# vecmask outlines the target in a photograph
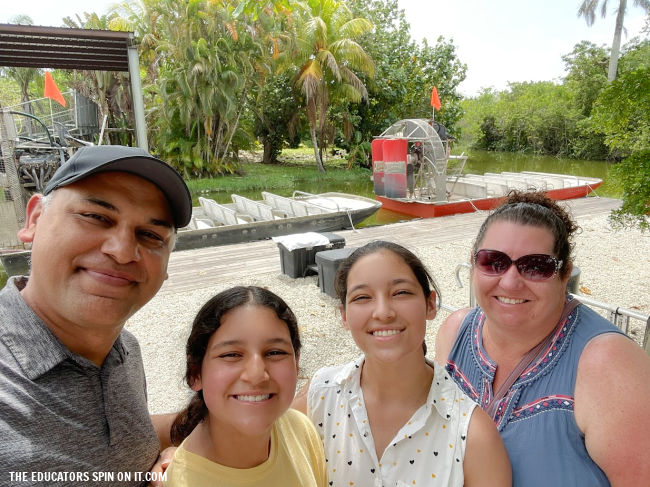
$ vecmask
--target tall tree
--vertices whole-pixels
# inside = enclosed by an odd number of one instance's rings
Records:
[[[460,103],[461,96],[457,91],[457,85],[465,79],[466,66],[458,59],[453,42],[440,37],[430,46],[426,41],[420,44],[411,40],[410,29],[404,13],[396,0],[348,0],[354,13],[368,18],[375,26],[372,32],[363,36],[360,43],[376,63],[376,76],[366,82],[369,95],[369,103],[354,106],[352,111],[358,114],[359,122],[355,124],[352,145],[357,138],[366,144],[397,120],[408,118],[429,118],[431,114],[430,98],[432,87],[436,85],[443,105],[441,112],[436,112],[436,120],[444,125],[454,135],[459,135],[457,123],[462,114]]]
[[[318,171],[325,172],[321,157],[323,148],[318,143],[324,144],[327,139],[326,134],[328,118],[328,110],[332,99],[356,103],[368,98],[366,86],[358,74],[374,75],[374,63],[357,41],[359,37],[372,29],[372,23],[366,19],[354,16],[345,2],[337,0],[308,0],[295,5],[300,11],[301,19],[298,26],[297,39],[291,52],[286,53],[285,62],[290,66],[297,66],[297,72],[294,77],[294,84],[302,95],[308,118],[311,137]]]
[[[619,0],[613,41],[611,49],[608,73],[608,78],[609,82],[613,81],[616,77],[624,20],[627,4],[627,0]],[[608,0],[582,0],[578,13],[578,17],[584,17],[588,26],[593,25],[599,4],[602,18],[606,17],[607,11]],[[650,0],[634,0],[634,5],[642,8],[648,14],[650,14]]]

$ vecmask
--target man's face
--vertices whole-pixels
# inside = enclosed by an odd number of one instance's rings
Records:
[[[155,185],[140,177],[125,172],[110,172],[94,175],[54,191],[45,208],[39,196],[33,196],[28,205],[26,226],[18,233],[21,240],[32,243],[32,269],[29,281],[22,293],[27,302],[58,336],[57,329],[69,334],[89,328],[97,332],[119,332],[124,322],[154,296],[167,277],[167,265],[175,237],[171,212],[165,196]]]

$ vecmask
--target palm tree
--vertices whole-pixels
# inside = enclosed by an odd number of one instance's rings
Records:
[[[616,76],[624,18],[626,11],[627,0],[619,0],[619,5],[617,13],[615,29],[611,50],[608,74],[608,81],[610,82],[614,80]],[[600,3],[601,16],[606,18],[608,0],[582,0],[578,13],[578,17],[584,17],[588,26],[594,25],[595,17],[595,13]],[[650,0],[634,0],[634,5],[642,8],[648,14],[650,14]]]
[[[365,19],[355,18],[345,2],[337,0],[308,0],[297,5],[301,16],[301,21],[298,26],[294,48],[287,54],[291,56],[291,63],[299,68],[294,77],[294,84],[304,98],[317,167],[319,171],[325,172],[317,137],[317,131],[322,144],[325,138],[328,110],[331,99],[336,96],[340,101],[357,103],[368,97],[366,87],[355,71],[374,76],[374,63],[364,50],[355,40],[373,28],[372,23]]]

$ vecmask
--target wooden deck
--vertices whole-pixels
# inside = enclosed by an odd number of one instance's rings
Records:
[[[272,272],[280,272],[280,258],[277,246],[272,240],[265,240],[238,244],[175,252],[171,256],[168,269],[169,277],[160,292],[164,294],[190,291],[214,284],[220,280],[245,275],[254,275]],[[473,238],[476,234],[487,213],[482,212],[427,219],[420,219],[387,225],[350,230],[339,231],[335,233],[345,238],[346,246],[360,246],[371,240],[391,240],[412,248],[425,245],[438,244],[455,240]],[[575,219],[595,215],[607,214],[621,204],[621,200],[606,198],[590,197],[565,201]]]

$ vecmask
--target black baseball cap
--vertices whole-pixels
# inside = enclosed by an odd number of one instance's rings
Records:
[[[114,145],[103,145],[101,146],[85,146],[78,149],[71,158],[60,166],[46,185],[43,194],[46,195],[57,189],[85,178],[91,175],[103,172],[116,171],[132,173],[153,183],[160,189],[168,200],[176,228],[184,227],[190,222],[192,210],[192,204],[190,192],[179,173],[169,165],[140,148]]]

